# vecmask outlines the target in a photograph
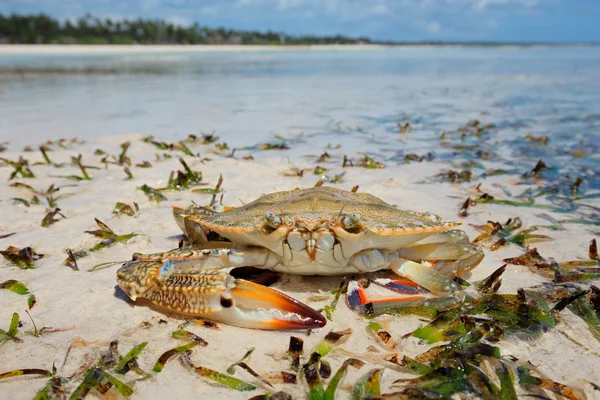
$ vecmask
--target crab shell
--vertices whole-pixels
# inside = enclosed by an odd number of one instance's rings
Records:
[[[350,272],[371,272],[354,268],[346,268],[349,260],[361,251],[372,249],[394,251],[436,233],[448,230],[460,224],[455,222],[444,222],[436,215],[399,209],[370,194],[350,192],[330,187],[317,187],[307,189],[277,192],[263,196],[241,207],[230,209],[219,213],[196,207],[192,213],[175,212],[180,227],[184,228],[183,220],[192,221],[198,224],[205,233],[214,232],[236,244],[245,246],[267,248],[281,259],[281,263],[272,270],[298,274],[334,275]]]

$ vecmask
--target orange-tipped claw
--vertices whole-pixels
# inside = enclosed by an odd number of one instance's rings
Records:
[[[124,264],[117,272],[117,281],[122,290],[134,301],[139,298],[146,299],[161,307],[176,313],[222,322],[242,327],[261,329],[282,330],[319,328],[325,326],[326,320],[324,316],[310,307],[276,290],[242,279],[237,279],[225,272],[218,270],[192,270],[181,272],[183,262],[141,261],[134,260]]]
[[[292,329],[305,329],[320,328],[326,325],[326,320],[324,316],[310,307],[276,290],[241,279],[236,279],[235,284],[230,290],[231,298],[229,303],[224,293],[221,297],[221,305],[229,310],[234,309],[235,319],[221,319],[225,322],[238,326],[261,329],[287,330]]]

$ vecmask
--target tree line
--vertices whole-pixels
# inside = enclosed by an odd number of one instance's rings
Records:
[[[340,35],[330,36],[293,36],[275,32],[243,31],[221,28],[212,28],[200,26],[197,22],[190,26],[184,26],[167,22],[163,20],[145,19],[132,19],[114,20],[110,18],[100,18],[88,14],[75,20],[60,21],[42,13],[37,15],[24,15],[14,14],[7,16],[0,13],[0,43],[21,44],[243,44],[266,45],[288,45],[381,43],[363,37],[355,38]]]

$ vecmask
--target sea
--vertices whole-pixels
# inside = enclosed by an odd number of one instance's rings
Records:
[[[587,175],[585,185],[600,189],[600,177],[594,171],[600,170],[600,46],[571,46],[437,47],[433,46],[364,50],[200,51],[166,52],[106,51],[97,53],[7,54],[0,55],[0,141],[14,147],[38,144],[45,140],[76,137],[86,140],[136,133],[172,142],[190,135],[214,135],[240,153],[263,150],[266,142],[292,158],[340,146],[350,155],[365,154],[392,165],[416,160],[485,161],[526,169],[541,159],[559,174]],[[468,125],[486,127],[482,135],[458,135]],[[453,137],[451,146],[444,142],[444,137]]]

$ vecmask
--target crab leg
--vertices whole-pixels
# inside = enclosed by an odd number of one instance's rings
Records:
[[[449,230],[428,236],[421,240],[410,244],[404,247],[404,248],[422,245],[422,244],[443,243],[469,243],[470,241],[467,235],[464,231],[460,230]]]
[[[277,265],[280,261],[272,252],[265,248],[252,248],[237,246],[228,242],[210,242],[200,248],[183,248],[161,253],[147,254],[136,253],[132,256],[134,261],[164,261],[164,267],[170,272],[189,273],[209,269],[231,269],[246,266],[269,269]]]
[[[369,300],[364,293],[359,285],[349,288],[348,302],[351,308],[364,311],[364,304],[370,302],[374,307],[385,308],[412,305],[416,304],[442,310],[450,309],[459,305],[464,301],[465,293],[463,288],[451,280],[457,273],[464,274],[477,265],[483,259],[483,252],[479,246],[462,243],[428,243],[391,252],[385,252],[378,250],[368,250],[354,257],[351,263],[360,270],[378,270],[384,268],[388,268],[402,278],[406,278],[415,284],[415,288],[401,281],[375,282],[396,291],[414,295],[374,301]],[[443,264],[439,270],[435,264],[433,268],[418,262],[412,261],[408,258],[419,260],[452,260],[437,262]],[[427,289],[438,297],[428,297],[418,294],[417,285]]]
[[[138,298],[144,298],[159,306],[181,314],[209,319],[243,327],[263,329],[303,329],[323,327],[326,321],[322,314],[294,299],[276,290],[241,279],[236,279],[230,275],[226,269],[242,266],[268,266],[279,262],[268,250],[255,248],[233,249],[227,242],[220,248],[215,244],[209,249],[195,250],[183,249],[149,255],[137,254],[132,261],[125,263],[117,272],[117,281],[122,290],[134,301]]]
[[[434,262],[433,266],[435,270],[451,278],[455,276],[461,276],[467,273],[479,264],[482,260],[484,256],[483,252],[480,246],[467,243],[430,243],[428,244],[423,244],[401,249],[397,251],[398,256],[406,259],[415,260],[422,260]]]

